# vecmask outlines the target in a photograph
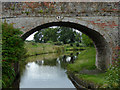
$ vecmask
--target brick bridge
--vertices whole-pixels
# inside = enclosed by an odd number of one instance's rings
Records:
[[[117,62],[119,46],[120,41],[118,37],[119,36],[118,29],[119,29],[118,25],[119,20],[118,16],[119,8],[118,2],[71,2],[2,2],[2,21],[6,20],[8,23],[12,23],[16,28],[20,28],[21,31],[23,31],[22,39],[25,40],[28,36],[37,31],[51,26],[64,26],[73,28],[78,30],[84,33],[90,37],[93,41],[95,45],[97,54],[96,55],[96,65],[98,69],[104,70],[109,67],[110,64],[115,64],[113,63]]]

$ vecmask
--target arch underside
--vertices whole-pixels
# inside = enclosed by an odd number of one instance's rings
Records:
[[[38,26],[27,32],[23,35],[20,37],[24,40],[28,37],[35,32],[40,30],[46,28],[53,26],[63,26],[73,28],[78,30],[90,37],[93,41],[96,48],[96,65],[98,69],[102,70],[106,70],[109,66],[111,58],[110,55],[111,57],[110,49],[108,44],[104,37],[98,32],[85,26],[78,24],[70,22],[63,22],[59,21],[61,22],[54,22],[48,23]]]

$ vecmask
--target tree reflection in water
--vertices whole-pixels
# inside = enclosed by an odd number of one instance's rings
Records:
[[[69,53],[71,54],[64,55],[60,55],[60,56],[56,54],[52,54],[48,55],[50,54],[39,56],[41,55],[27,58],[27,60],[23,63],[24,62],[20,62],[20,73],[21,71],[20,76],[21,76],[20,80],[19,77],[14,84],[13,88],[14,87],[17,86],[18,88],[20,84],[20,87],[25,87],[25,85],[26,82],[30,84],[29,86],[28,84],[28,87],[33,84],[29,82],[34,82],[35,82],[34,79],[33,80],[34,81],[30,81],[33,79],[31,78],[35,78],[34,76],[37,76],[38,78],[36,82],[38,82],[42,84],[40,85],[46,86],[46,87],[48,86],[44,85],[43,83],[47,84],[45,83],[47,82],[41,81],[43,80],[41,75],[46,76],[46,77],[43,79],[47,80],[45,78],[47,77],[49,82],[51,82],[51,81],[49,81],[51,76],[54,82],[58,82],[58,81],[54,81],[58,79],[60,84],[55,87],[62,87],[62,85],[64,89],[64,87],[70,88],[69,87],[75,88],[71,81],[68,78],[66,72],[65,74],[66,70],[67,64],[71,64],[74,63],[74,62],[77,57],[77,55],[80,53]],[[54,85],[51,83],[51,86],[49,86],[48,87],[53,87],[52,86],[54,87]],[[62,84],[64,83],[67,82],[66,86],[63,85]],[[33,88],[37,87],[37,84],[33,86]],[[63,78],[64,82],[61,81]],[[24,80],[28,80],[29,81],[24,81]],[[45,70],[49,69],[48,70],[48,71]],[[28,76],[28,77],[25,76],[29,75]],[[50,75],[50,76],[49,78],[48,76]],[[28,79],[30,78],[31,80]],[[33,72],[32,70],[33,68]],[[45,75],[49,75],[47,76]],[[61,76],[62,74],[62,78]],[[55,79],[53,78],[57,78]],[[27,84],[26,86],[27,87]]]

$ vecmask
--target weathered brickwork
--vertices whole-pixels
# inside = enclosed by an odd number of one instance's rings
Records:
[[[32,16],[53,16],[51,15],[55,16],[57,14],[63,14],[65,16],[73,16],[71,17],[76,16],[118,16],[118,2],[103,2],[99,3],[95,2],[91,3],[85,2],[25,2],[27,3],[23,2],[12,2],[10,3],[2,2],[3,8],[3,16],[8,17],[15,17]]]
[[[93,41],[95,45],[97,51],[96,58],[96,65],[98,68],[103,70],[104,69],[108,68],[110,64],[114,64],[114,62],[118,61],[118,53],[120,46],[120,41],[118,37],[119,28],[119,24],[118,13],[119,13],[118,2],[100,2],[102,3],[94,2],[95,3],[91,2],[87,3],[88,2],[36,2],[32,3],[28,2],[10,2],[12,3],[3,2],[2,5],[3,10],[2,15],[3,15],[2,19],[4,22],[5,18],[8,23],[13,23],[15,28],[20,28],[24,33],[21,37],[25,40],[28,36],[36,31],[46,28],[50,26],[64,26],[73,28],[77,29],[82,32],[89,36]]]

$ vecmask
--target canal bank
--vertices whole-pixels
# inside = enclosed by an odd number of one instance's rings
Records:
[[[75,52],[78,50],[74,49],[71,50],[72,49],[70,49],[68,48],[72,48],[72,47],[68,46],[66,46],[65,45],[64,50],[63,47],[61,48],[61,46],[59,46],[59,49],[55,50],[56,49],[54,45],[46,44],[39,45],[35,43],[31,42],[33,43],[27,43],[27,49],[29,54],[31,53],[29,48],[35,49],[35,50],[34,54],[32,49],[32,54],[34,55],[28,55],[33,57],[28,57],[27,63],[35,61],[37,62],[35,56],[36,58],[36,55],[40,58],[42,59],[40,60],[51,59],[49,58],[53,59],[54,57],[54,59],[58,57],[61,52],[61,51],[62,50],[63,50],[62,52],[64,52],[67,54],[63,56],[64,61],[66,62],[66,60],[69,61],[71,61],[69,60],[74,58],[72,57],[68,57],[67,59],[66,55],[70,55],[74,56],[73,53],[74,52],[72,50],[75,50],[74,51]],[[77,88],[93,88],[93,84],[89,83],[85,83],[85,80],[81,79],[78,77],[76,75],[72,69],[71,71],[69,67],[69,70],[67,67],[67,69],[69,73],[68,74],[67,72],[68,76],[75,86]],[[89,63],[90,65],[87,65],[87,68],[95,68],[94,63],[95,60],[94,59],[95,57],[94,56],[95,52],[92,52],[94,53],[90,53],[92,54],[92,59],[93,59],[91,63],[91,65],[90,62],[86,62]],[[76,52],[77,57],[76,59],[80,60],[79,56],[80,57],[82,56],[78,55],[80,54],[81,54],[81,52],[78,51],[77,54]],[[47,51],[44,51],[44,54],[42,51],[40,53],[39,51],[40,55],[37,51],[37,54],[35,53],[37,49],[38,51],[41,50],[43,50],[43,48],[44,46],[44,50],[47,50]],[[75,64],[76,63],[69,63],[70,65],[66,65],[66,67],[69,66],[68,67]],[[54,55],[56,52],[60,52],[58,54]],[[93,50],[91,51],[96,51],[92,48],[90,51]],[[50,52],[52,54],[54,54],[49,56]],[[86,66],[82,65],[82,62],[81,64],[84,68]],[[89,48],[87,48],[87,51],[89,51]],[[96,87],[94,84],[94,88]],[[49,48],[49,50],[47,49],[46,48]],[[73,61],[76,62],[76,60]],[[82,67],[81,71],[83,69]],[[77,70],[80,71],[80,70],[81,69]],[[85,46],[84,49],[85,51]],[[80,53],[79,54],[78,54],[78,52]],[[58,47],[57,45],[56,47]],[[46,54],[45,52],[47,52]],[[88,56],[90,56],[89,54]],[[77,66],[76,64],[75,66]],[[40,46],[42,47],[39,47]],[[74,48],[76,47],[73,47]],[[50,65],[50,62],[49,63]]]
[[[20,61],[20,80],[18,80],[17,85],[15,85],[13,86],[18,86],[19,84],[19,88],[75,88],[74,84],[71,81],[68,77],[66,72],[67,70],[66,68],[67,64],[72,63],[71,59],[69,59],[73,56],[69,55],[58,55],[58,53],[55,53],[51,54],[46,54],[44,55],[45,56],[41,55],[36,56],[28,57],[24,64],[23,62],[21,63]]]
[[[76,88],[81,88],[86,89],[97,88],[101,86],[101,84],[99,85],[98,83],[94,82],[94,80],[87,78],[91,76],[85,77],[83,76],[86,74],[81,74],[81,71],[85,69],[93,70],[96,69],[95,64],[94,66],[95,62],[95,49],[93,48],[87,48],[86,50],[78,52],[77,51],[75,55],[72,51],[68,51],[64,54],[56,53],[52,53],[42,54],[41,52],[41,55],[34,55],[30,57],[28,57],[26,61],[24,62],[26,63],[21,63],[26,65],[22,66],[19,66],[23,69],[22,72],[24,72],[24,68],[26,70],[31,66],[37,65],[36,69],[38,66],[41,67],[41,65],[51,65],[47,67],[51,68],[49,67],[53,66],[58,64],[60,68],[61,65],[65,70],[64,69],[65,73],[67,70],[67,75],[72,82]],[[60,61],[60,59],[59,55],[60,56],[63,55],[62,59]],[[18,87],[24,88],[24,86],[21,86],[22,84]],[[17,83],[22,83],[21,82],[22,78],[21,80]],[[46,71],[47,72],[52,70],[50,70]],[[39,69],[42,70],[42,68]],[[90,52],[91,54],[88,53]],[[76,60],[71,60],[74,59]],[[86,57],[86,61],[85,59]],[[84,58],[84,62],[83,60]],[[34,87],[36,87],[35,85]],[[72,56],[69,56],[70,55]],[[73,57],[74,56],[76,57]],[[90,59],[92,60],[89,60]],[[45,72],[44,70],[43,71]],[[98,76],[99,78],[99,75]]]
[[[49,50],[51,52],[44,54],[46,53],[42,54],[42,52],[40,55],[36,55],[36,54],[32,56],[29,55],[26,60],[20,61],[20,67],[19,65],[20,69],[20,77],[18,78],[15,79],[17,80],[13,83],[13,87],[22,88],[27,88],[25,87],[32,88],[36,88],[36,87],[40,88],[45,87],[44,88],[48,87],[49,88],[54,88],[56,87],[54,86],[56,85],[50,86],[46,86],[46,85],[44,86],[43,84],[44,82],[44,80],[46,81],[50,81],[48,80],[50,79],[46,80],[45,79],[45,78],[41,76],[39,75],[43,75],[47,77],[46,75],[50,76],[55,76],[53,79],[52,77],[53,81],[58,79],[56,79],[55,80],[56,76],[60,78],[59,79],[55,84],[58,82],[61,81],[61,85],[57,85],[59,86],[57,87],[56,88],[75,88],[74,83],[73,85],[71,81],[68,77],[67,72],[66,74],[67,70],[67,65],[70,64],[74,63],[75,60],[80,53],[79,51],[75,52],[77,51],[72,52],[74,51],[69,51],[62,53],[61,54],[61,50],[65,50],[63,49],[59,49],[56,53],[54,51],[53,53]],[[25,82],[27,82],[29,85],[28,81],[29,82],[35,81],[34,83],[36,83],[36,80],[35,79],[36,77],[41,84],[36,86],[31,86],[34,84],[32,84],[29,86],[28,84],[27,87]],[[33,49],[38,48],[38,47],[40,48],[38,49],[35,50],[39,50],[42,48],[43,48],[42,46],[41,48],[38,45],[38,44],[35,46],[34,47],[35,43],[31,42],[33,43],[28,43],[31,44],[31,47],[26,47],[29,48],[35,48]],[[49,44],[44,44],[45,47],[44,48],[44,50],[48,50],[46,48],[46,47],[53,48],[53,47],[55,48],[53,44],[53,46]],[[33,75],[33,80],[29,81],[27,80],[30,80],[26,78],[32,77],[31,74]],[[64,80],[67,80],[65,81],[70,84],[67,85],[67,83],[66,85]],[[51,71],[49,74],[50,75],[48,75],[47,71],[48,72]],[[61,46],[55,46],[60,48]],[[33,72],[37,70],[38,70],[37,72]],[[64,47],[64,48],[68,48],[66,47],[68,46]],[[54,71],[55,69],[55,73],[53,73]],[[31,72],[28,74],[26,73]],[[40,78],[41,77],[41,80],[39,80]],[[59,73],[59,75],[57,75],[58,73]],[[43,85],[43,86],[41,86],[39,85]],[[28,51],[30,54],[29,50]],[[46,70],[41,70],[44,69]],[[30,71],[33,70],[32,72]],[[39,72],[42,71],[44,72]],[[51,80],[50,82],[52,83]],[[43,51],[45,52],[47,51],[45,51]],[[61,75],[60,73],[62,73]],[[58,76],[60,75],[60,77]],[[37,78],[38,76],[39,78]],[[42,81],[43,81],[42,83],[41,81]],[[62,47],[63,48],[63,45]],[[59,51],[60,50],[60,53]],[[49,69],[51,70],[48,70]],[[41,74],[38,74],[39,73]],[[52,75],[53,74],[55,75]],[[62,78],[61,76],[62,75]],[[45,82],[46,83],[48,82],[46,82]]]
[[[78,76],[80,75],[78,74],[68,72],[68,76],[74,84],[76,87],[76,88],[80,89],[78,88],[82,88],[86,90],[88,89],[92,89],[92,90],[96,89],[101,88],[101,85],[99,84],[97,84],[89,80],[86,80]]]
[[[90,89],[103,88],[107,87],[108,84],[106,82],[106,78],[105,80],[106,73],[97,69],[95,65],[95,57],[96,53],[95,48],[91,47],[89,48],[85,49],[87,50],[81,51],[81,52],[78,56],[78,57],[73,64],[69,64],[67,67],[67,72],[69,77],[75,84],[77,88],[81,88],[81,85],[83,88]]]
[[[25,46],[24,46],[26,49],[27,50],[26,54],[27,58],[29,56],[41,55],[43,54],[54,53],[64,53],[65,51],[64,46],[60,46],[49,43],[36,43],[32,41],[30,42],[25,42]]]

